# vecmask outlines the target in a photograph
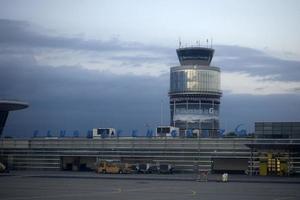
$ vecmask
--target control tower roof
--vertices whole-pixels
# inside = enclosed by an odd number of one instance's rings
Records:
[[[210,48],[200,47],[183,47],[185,48],[180,48],[176,50],[179,61],[181,65],[204,65],[209,66],[213,57],[214,53],[214,49]]]

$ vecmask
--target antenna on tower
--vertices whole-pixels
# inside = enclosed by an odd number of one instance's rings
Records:
[[[212,49],[213,38],[211,36],[211,47]]]
[[[179,36],[179,48],[181,48],[181,38]]]

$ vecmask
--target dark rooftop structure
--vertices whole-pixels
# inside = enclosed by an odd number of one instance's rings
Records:
[[[255,125],[255,137],[258,138],[284,138],[300,138],[300,122],[256,122]]]
[[[6,122],[9,112],[9,111],[13,111],[27,108],[29,106],[28,103],[14,100],[0,100],[0,138],[1,136]]]

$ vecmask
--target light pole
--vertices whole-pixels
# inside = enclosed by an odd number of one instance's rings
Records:
[[[161,127],[163,124],[163,101],[161,98],[161,102],[160,111],[161,109],[160,118],[160,123]]]

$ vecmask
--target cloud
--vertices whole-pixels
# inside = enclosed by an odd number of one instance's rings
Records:
[[[170,47],[153,45],[147,45],[142,43],[121,41],[115,37],[108,41],[89,39],[84,39],[80,37],[69,37],[57,34],[45,34],[45,30],[41,30],[33,27],[30,23],[23,21],[0,19],[0,53],[7,53],[11,52],[11,54],[27,51],[33,52],[35,60],[42,65],[50,65],[54,66],[69,65],[79,65],[85,68],[103,71],[109,71],[113,73],[123,74],[150,75],[157,76],[168,72],[170,66],[178,65],[174,47]],[[300,81],[300,61],[294,60],[288,60],[271,56],[262,51],[250,48],[226,45],[217,45],[213,47],[216,49],[213,64],[219,66],[225,72],[244,73],[250,76],[275,76],[278,81]]]
[[[240,124],[244,124],[245,128],[250,132],[254,132],[254,123],[259,121],[270,122],[279,122],[300,121],[300,115],[299,117],[300,107],[300,94],[290,94],[280,95],[276,94],[272,95],[263,95],[255,96],[257,95],[238,94],[224,93],[221,103],[220,120],[221,118],[221,127],[227,130],[234,130],[236,126]]]
[[[22,63],[13,60],[5,65],[0,64],[0,71],[6,73],[0,73],[0,97],[23,100],[30,103],[30,108],[20,111],[12,112],[9,117],[4,134],[15,136],[31,136],[34,130],[39,130],[44,136],[49,129],[54,134],[58,134],[60,130],[65,129],[68,135],[72,135],[73,130],[79,130],[83,135],[88,130],[94,127],[113,127],[123,130],[123,134],[129,135],[133,129],[138,129],[140,134],[145,134],[148,125],[153,129],[159,124],[161,100],[163,100],[163,108],[164,124],[169,124],[169,109],[167,93],[169,85],[169,75],[167,74],[158,77],[129,75],[118,75],[111,73],[84,69],[79,66],[64,66],[56,67]],[[231,131],[240,123],[244,123],[248,129],[253,131],[253,122],[258,121],[293,121],[300,120],[299,116],[300,108],[299,94],[271,95],[253,95],[224,92],[221,103],[221,127]],[[268,81],[273,77],[257,78],[262,81]]]
[[[132,129],[138,129],[141,134],[145,133],[146,123],[152,128],[158,125],[160,117],[160,111],[161,99],[164,99],[164,111],[165,121],[167,124],[168,107],[167,102],[168,78],[163,76],[154,78],[150,76],[118,75],[107,72],[103,73],[93,70],[87,70],[77,66],[62,66],[58,68],[50,66],[31,65],[16,63],[12,62],[8,65],[0,65],[0,71],[5,72],[0,74],[0,96],[3,98],[24,100],[30,103],[30,107],[25,110],[11,113],[5,130],[5,134],[10,135],[17,135],[21,133],[24,135],[30,136],[35,129],[39,130],[45,133],[48,129],[57,132],[62,129],[67,129],[70,133],[74,130],[78,130],[84,133],[88,130],[94,127],[114,127],[122,130],[128,135]]]
[[[113,127],[124,130],[127,135],[133,129],[138,129],[141,134],[145,133],[146,125],[154,128],[159,124],[161,100],[163,99],[163,109],[164,123],[169,124],[168,90],[169,86],[169,68],[178,64],[174,47],[168,47],[156,45],[148,45],[134,42],[122,41],[115,38],[107,41],[77,37],[71,37],[59,34],[48,33],[25,21],[0,19],[0,97],[28,101],[31,106],[27,109],[11,113],[9,117],[5,131],[5,135],[30,136],[34,130],[59,132],[63,128],[70,132],[77,130],[84,132],[94,127]],[[222,69],[222,87],[224,91],[221,106],[221,127],[231,131],[239,122],[251,127],[255,121],[293,121],[300,120],[299,115],[300,110],[299,98],[300,62],[274,57],[262,51],[238,46],[215,45],[216,53],[212,63]]]
[[[7,122],[4,134],[16,136],[31,136],[34,130],[38,130],[45,135],[47,131],[51,130],[53,134],[57,134],[62,129],[67,130],[70,136],[74,130],[79,130],[83,135],[88,130],[94,127],[113,127],[123,130],[123,133],[129,135],[132,129],[138,129],[140,134],[145,134],[148,125],[153,129],[159,124],[161,100],[163,99],[163,108],[164,124],[169,124],[169,107],[168,103],[169,73],[165,72],[155,76],[143,72],[143,67],[131,67],[130,63],[139,64],[139,62],[130,62],[135,59],[133,55],[118,58],[120,62],[129,62],[128,67],[121,66],[116,70],[133,70],[137,68],[142,69],[140,74],[119,74],[109,68],[103,71],[88,69],[80,64],[66,65],[52,65],[48,63],[40,64],[34,49],[27,50],[21,48],[14,48],[0,49],[0,97],[23,100],[30,103],[30,107],[24,110],[11,113]],[[224,71],[225,79],[222,84],[225,90],[222,98],[221,109],[221,127],[232,131],[239,122],[251,127],[255,121],[292,121],[299,120],[299,88],[288,84],[277,93],[278,88],[287,83],[287,81],[279,81],[276,86],[271,85],[276,83],[278,77],[271,75],[254,76],[245,72]],[[51,49],[52,54],[43,56],[49,56],[48,60],[55,59],[60,59],[60,53],[64,53],[61,59],[67,54],[71,57],[72,53],[61,50]],[[106,60],[95,59],[96,52],[90,52],[86,59],[101,65],[107,65]],[[149,58],[149,64],[156,65],[155,56]],[[76,56],[80,58],[80,51],[78,51]],[[282,93],[286,90],[293,90],[295,91]],[[167,70],[170,67],[166,65]],[[264,93],[269,95],[260,95]]]
[[[224,92],[228,92],[234,94],[243,94],[260,95],[283,94],[288,94],[299,93],[298,89],[300,88],[300,81],[283,81],[277,80],[277,75],[259,76],[258,75],[252,76],[247,73],[234,72],[230,73],[226,72],[222,72],[222,88]]]
[[[106,41],[89,39],[87,40],[77,37],[64,37],[60,35],[56,36],[44,34],[41,34],[33,30],[29,23],[24,21],[20,21],[4,19],[0,19],[0,45],[4,46],[22,47],[43,48],[66,49],[76,50],[80,51],[84,50],[100,52],[123,51],[149,51],[153,52],[159,48],[159,51],[169,51],[169,48],[164,48],[155,46],[147,45],[135,42],[123,42],[115,38],[110,39],[112,40]]]
[[[174,49],[167,47],[148,45],[135,42],[126,42],[113,38],[108,41],[89,39],[85,40],[79,37],[67,37],[60,35],[52,35],[40,33],[32,28],[28,22],[0,19],[0,48],[1,46],[0,54],[8,56],[6,59],[12,58],[12,56],[22,54],[28,50],[31,52],[36,62],[41,65],[63,66],[66,65],[79,65],[85,68],[103,71],[109,71],[116,74],[125,74],[148,75],[157,76],[167,72],[169,67],[167,64],[172,63],[177,63]]]
[[[249,48],[242,47],[236,46],[222,46],[215,46],[216,54],[213,60],[213,64],[221,67],[222,71],[227,72],[243,72],[248,74],[251,76],[270,76],[268,75],[276,76],[276,79],[282,81],[300,81],[300,61],[294,60],[288,60],[271,56],[261,51]]]

